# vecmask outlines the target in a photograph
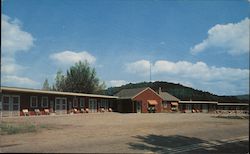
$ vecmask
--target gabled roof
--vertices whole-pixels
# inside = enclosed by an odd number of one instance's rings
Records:
[[[166,92],[159,92],[159,94],[163,99],[165,101],[181,101],[179,99],[172,95]]]
[[[12,87],[1,87],[1,92],[5,91],[20,92],[36,93],[45,94],[53,94],[60,95],[77,96],[93,97],[100,98],[113,98],[115,99],[119,97],[114,96],[101,95],[93,94],[78,93],[68,92],[51,91],[40,90],[36,89],[20,88]]]
[[[118,99],[132,99],[139,95],[140,94],[148,89],[149,89],[157,95],[162,98],[159,94],[157,94],[154,90],[149,87],[142,87],[144,88],[139,88],[127,89],[123,89],[119,92],[114,95],[120,98]]]
[[[121,99],[131,99],[135,96],[142,91],[143,91],[148,87],[142,87],[144,88],[139,88],[127,89],[123,89],[114,95],[117,96]]]

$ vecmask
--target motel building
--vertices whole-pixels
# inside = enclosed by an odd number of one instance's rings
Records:
[[[217,103],[217,110],[220,111],[248,111],[249,109],[249,104],[243,103]]]
[[[216,109],[218,102],[212,101],[195,101],[189,100],[191,101],[179,101],[179,110],[182,112],[188,113],[195,112],[202,112],[206,113],[210,112],[214,112]]]
[[[38,115],[51,114],[63,114],[72,113],[89,112],[108,111],[109,108],[114,108],[114,103],[117,98],[116,96],[111,96],[90,94],[76,93],[66,92],[48,91],[31,89],[19,88],[5,87],[1,87],[1,102],[0,106],[1,116],[21,116],[26,114],[31,115],[35,115],[40,114]]]
[[[140,113],[157,112],[161,112],[162,110],[162,104],[163,98],[157,93],[152,89],[148,87],[144,88],[124,89],[119,92],[116,94],[114,95],[118,97],[117,102],[117,111],[123,113]]]
[[[225,103],[210,101],[182,101],[167,92],[162,92],[160,87],[158,93],[149,87],[128,89],[123,89],[113,96],[90,94],[66,92],[50,91],[23,88],[1,87],[0,94],[0,111],[1,117],[9,116],[44,115],[56,115],[67,114],[84,113],[105,112],[109,112],[113,111],[123,113],[148,113],[171,112],[198,113],[196,112],[209,113],[217,111],[229,112],[233,111],[246,112],[248,113],[249,107],[249,103]]]
[[[249,108],[249,104],[247,103],[226,103],[211,101],[195,101],[189,100],[191,101],[179,101],[179,110],[180,112],[189,113],[200,112],[207,113],[222,112],[229,112],[227,113],[234,112],[248,112]]]
[[[161,87],[159,87],[159,92],[158,92],[161,97],[163,98],[162,107],[163,112],[175,112],[179,111],[178,106],[179,106],[179,102],[180,100],[174,96],[166,92],[162,92]]]

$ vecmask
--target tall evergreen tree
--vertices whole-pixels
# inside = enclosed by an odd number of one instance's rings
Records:
[[[46,78],[43,84],[42,90],[47,90],[47,91],[51,89],[49,85],[48,79]]]
[[[57,71],[57,72],[55,80],[55,83],[53,87],[56,91],[64,91],[65,87],[65,76],[63,74],[62,70],[61,70]]]

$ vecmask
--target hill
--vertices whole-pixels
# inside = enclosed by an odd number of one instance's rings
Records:
[[[102,92],[104,94],[109,95],[113,95],[123,89],[137,88],[144,87],[149,87],[158,92],[159,87],[161,87],[162,91],[168,92],[169,93],[175,96],[181,100],[197,100],[225,102],[231,103],[235,102],[242,103],[248,103],[249,101],[249,99],[245,99],[248,97],[246,95],[234,96],[220,96],[204,91],[199,90],[184,86],[180,84],[171,83],[162,81],[157,81],[155,82],[147,82],[135,83],[131,83],[118,87],[111,87]]]
[[[239,99],[244,100],[249,100],[250,95],[248,94],[244,94],[246,95],[239,95],[235,96]]]

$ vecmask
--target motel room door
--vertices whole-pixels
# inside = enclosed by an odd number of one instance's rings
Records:
[[[202,104],[202,112],[207,113],[208,113],[208,104]]]
[[[97,112],[97,100],[95,99],[89,99],[89,111],[92,112]]]
[[[137,113],[141,113],[141,102],[136,102],[136,111]]]
[[[3,95],[2,100],[2,116],[19,116],[20,114],[20,96],[12,95]]]
[[[56,114],[66,114],[67,112],[67,99],[63,97],[56,97],[55,100],[55,110]]]
[[[186,112],[190,113],[191,111],[192,113],[192,105],[190,104],[186,104]]]

